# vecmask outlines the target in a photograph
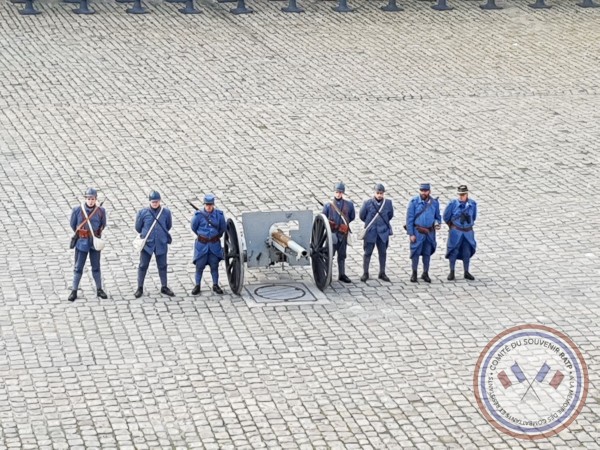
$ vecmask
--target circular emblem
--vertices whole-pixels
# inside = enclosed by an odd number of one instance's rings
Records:
[[[576,418],[585,404],[589,383],[587,367],[580,351],[566,335],[552,328],[540,325],[527,324],[510,328],[493,338],[482,352],[476,364],[473,382],[475,395],[479,406],[486,419],[494,426],[503,432],[517,438],[532,439],[547,438],[567,428]]]

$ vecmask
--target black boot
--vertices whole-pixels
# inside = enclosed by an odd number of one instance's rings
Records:
[[[72,302],[76,300],[77,296],[77,290],[72,290],[68,298],[68,301]]]
[[[428,272],[423,272],[422,276],[421,277],[425,282],[430,283],[431,283],[431,280],[428,274]]]
[[[381,273],[378,275],[378,279],[379,279],[386,282],[391,282],[391,281],[387,276],[385,273]]]
[[[468,280],[475,280],[474,276],[472,275],[467,271],[465,271],[464,274],[464,278]]]
[[[218,294],[223,294],[224,292],[216,283],[213,287],[213,291]]]
[[[453,270],[451,270],[447,278],[447,280],[451,281],[455,280],[455,271]]]
[[[102,299],[107,299],[108,297],[107,295],[102,288],[98,288],[97,291],[97,297],[101,298]]]
[[[351,281],[344,273],[343,275],[339,275],[339,276],[338,280],[344,283],[351,283]]]
[[[412,273],[410,280],[411,282],[416,283],[417,281],[417,271],[415,270],[413,270]]]
[[[170,297],[171,297],[175,296],[174,292],[166,286],[162,286],[164,287],[161,287],[161,293]]]
[[[363,274],[360,279],[362,282],[366,282],[369,278],[369,273],[370,257],[367,257],[363,256]]]
[[[134,294],[135,299],[136,298],[140,298],[143,294],[143,289],[142,287],[138,287]]]
[[[201,288],[199,284],[195,286],[191,292],[191,294],[195,296],[199,294],[200,294]]]

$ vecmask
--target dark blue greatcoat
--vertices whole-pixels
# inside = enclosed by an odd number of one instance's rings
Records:
[[[385,204],[381,212],[377,217],[365,235],[364,242],[369,243],[376,243],[378,237],[384,242],[388,242],[389,236],[393,234],[390,222],[394,214],[392,200],[383,198]],[[377,202],[374,198],[372,198],[365,201],[362,206],[359,213],[360,219],[364,222],[366,227],[377,214],[381,206],[381,202]]]
[[[154,253],[158,256],[166,254],[168,249],[168,245],[171,241],[171,237],[169,231],[172,227],[172,216],[169,208],[164,208],[158,220],[147,239],[144,247],[144,251],[150,254]],[[146,207],[139,211],[136,218],[135,228],[142,238],[145,238],[159,213],[160,207],[155,210],[150,207]]]
[[[470,199],[466,201],[462,202],[457,199],[453,199],[447,206],[444,211],[444,220],[449,226],[449,233],[447,245],[446,258],[449,258],[450,253],[457,248],[460,248],[464,239],[469,243],[470,251],[469,257],[474,255],[476,251],[476,243],[473,230],[472,228],[477,217],[477,205],[475,201]],[[463,260],[463,254],[460,252],[457,259]]]
[[[223,212],[215,208],[210,214],[205,210],[196,211],[191,222],[191,229],[196,235],[207,239],[211,239],[224,234],[226,230],[226,220]],[[223,249],[219,240],[211,243],[203,243],[196,238],[193,261],[194,263],[203,256],[209,254],[216,255],[219,259],[223,259]]]
[[[101,237],[102,232],[106,226],[107,223],[106,212],[104,208],[97,205],[95,206],[101,209],[96,212],[90,220],[96,237]],[[70,225],[74,232],[80,224],[85,221],[85,224],[80,229],[89,231],[89,226],[82,211],[82,206],[77,206],[72,209]],[[77,240],[76,249],[83,252],[89,252],[92,247],[91,243],[91,239],[85,239],[81,238]],[[82,205],[85,209],[89,218],[95,208],[89,208],[86,204]]]
[[[434,228],[435,225],[441,224],[441,217],[439,203],[438,199],[430,197],[427,202],[421,199],[420,194],[411,199],[407,207],[406,223],[407,233],[410,236],[416,236],[416,241],[410,244],[411,253],[410,256],[411,258],[422,253],[423,244],[427,241],[431,244],[431,254],[435,253],[437,245],[436,238],[436,234]],[[428,229],[430,231],[425,234],[418,231],[417,226]],[[431,202],[428,207],[428,202]]]
[[[328,202],[323,208],[323,213],[328,219],[332,228],[332,231],[337,234],[338,242],[344,239],[348,234],[343,234],[338,231],[340,225],[349,225],[356,217],[354,204],[350,201],[342,199],[338,200],[334,198],[332,202]],[[333,201],[337,208],[346,218],[347,223],[343,223],[345,222],[332,205]]]

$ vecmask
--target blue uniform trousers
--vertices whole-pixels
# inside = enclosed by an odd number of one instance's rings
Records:
[[[369,271],[370,260],[375,247],[376,246],[378,251],[379,261],[379,274],[385,274],[386,263],[387,249],[389,241],[388,240],[384,241],[378,236],[377,237],[376,243],[364,242],[363,272],[363,273],[368,275]]]
[[[431,242],[427,239],[423,241],[420,255],[418,253],[411,258],[412,262],[412,270],[415,271],[418,269],[419,256],[423,256],[422,257],[423,265],[423,272],[429,272],[430,262],[431,256],[433,252],[433,246]]]
[[[140,255],[140,262],[138,268],[138,287],[143,288],[144,282],[149,265],[153,254],[145,251],[142,251]],[[157,266],[161,283],[161,287],[167,287],[167,253],[160,255],[154,253]]]
[[[212,253],[208,253],[201,256],[196,262],[196,270],[195,279],[196,285],[200,285],[202,277],[203,271],[206,265],[210,265],[211,274],[213,282],[213,285],[218,285],[219,276],[218,269],[220,258]]]
[[[462,259],[463,263],[464,271],[467,272],[469,271],[469,266],[471,254],[472,253],[471,246],[469,242],[465,237],[461,237],[461,241],[450,253],[448,257],[450,262],[450,270],[454,271],[457,259]]]
[[[334,256],[337,252],[337,256],[338,268],[339,276],[345,275],[345,260],[347,256],[347,249],[348,243],[347,236],[340,237],[338,234],[336,244],[333,245],[333,250]]]
[[[89,256],[92,269],[92,273],[97,289],[102,289],[100,261],[101,256],[100,252],[93,249],[91,249],[87,252],[81,251],[75,248],[75,263],[74,276],[72,290],[77,290],[78,288],[83,274],[83,270],[89,252]]]

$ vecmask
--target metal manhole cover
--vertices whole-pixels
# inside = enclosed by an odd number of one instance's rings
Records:
[[[310,301],[315,299],[310,293],[303,289],[296,286],[283,284],[281,285],[272,284],[270,285],[261,286],[254,289],[253,293],[254,298],[258,301],[270,302],[273,301],[293,301],[295,300]]]
[[[291,282],[274,282],[269,283],[263,283],[245,286],[242,296],[249,306],[285,306],[307,304],[319,304],[328,303],[326,297],[314,285],[312,288],[303,283]]]

